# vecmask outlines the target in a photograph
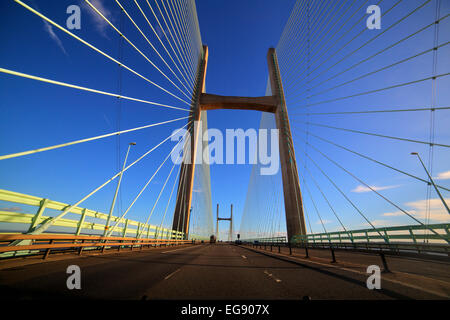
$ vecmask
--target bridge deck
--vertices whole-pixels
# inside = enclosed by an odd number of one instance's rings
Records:
[[[231,299],[300,299],[305,296],[309,296],[313,299],[387,299],[410,298],[442,298],[450,295],[450,280],[447,263],[416,261],[404,258],[387,258],[395,273],[382,275],[382,290],[367,290],[366,285],[367,276],[361,266],[380,262],[372,256],[362,255],[354,255],[351,261],[354,267],[340,262],[340,255],[337,264],[330,264],[325,257],[308,260],[301,259],[301,251],[297,252],[297,264],[281,260],[253,251],[248,248],[222,244],[211,245],[207,244],[181,248],[173,247],[138,251],[85,256],[62,260],[55,255],[46,262],[13,267],[14,260],[5,261],[0,264],[0,299],[44,298],[65,299],[76,298],[141,299],[145,296],[149,299]],[[81,290],[67,290],[66,285],[66,270],[69,265],[78,265],[81,269]],[[408,266],[407,273],[396,272]],[[413,287],[420,282],[421,288]]]

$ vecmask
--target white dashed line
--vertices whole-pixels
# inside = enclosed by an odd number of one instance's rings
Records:
[[[176,251],[190,248],[194,248],[194,246],[188,246],[190,247],[185,247],[177,249],[160,252],[164,254],[167,253],[175,252]]]
[[[281,282],[283,281],[279,279],[274,277],[273,274],[269,273],[266,269],[264,272],[264,273],[278,283]]]
[[[248,258],[244,255],[242,255],[243,260],[244,259],[246,259]]]
[[[164,278],[166,280],[167,280],[175,274],[181,270],[182,269],[177,269],[177,270],[173,272]]]
[[[328,264],[318,262],[298,257],[287,257],[280,254],[274,253],[270,253],[275,256],[279,256],[285,258],[299,261],[304,262],[307,264],[309,263],[342,270],[349,272],[367,276],[367,273],[343,267],[340,267]],[[441,293],[434,290],[426,289],[417,285],[407,283],[397,280],[386,278],[382,280],[385,281],[401,285],[407,287],[422,291],[439,296],[444,298],[448,298],[450,297],[446,294]]]

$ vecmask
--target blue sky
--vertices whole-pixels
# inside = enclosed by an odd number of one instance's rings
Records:
[[[0,149],[2,155],[115,131],[118,126],[124,129],[185,116],[185,112],[121,100],[120,107],[117,99],[4,75],[0,77],[1,110]],[[274,7],[272,1],[245,2],[239,4],[240,10],[236,10],[236,3],[225,1],[198,1],[197,6],[203,42],[209,46],[210,54],[206,87],[208,92],[233,95],[264,95],[267,78],[266,54],[268,47],[275,46],[294,1],[287,1]],[[120,136],[120,152],[115,137],[24,157],[3,161],[1,165],[1,188],[73,203],[115,173],[123,160],[128,142],[137,141],[130,154],[130,162],[170,134],[180,124],[174,123]],[[2,12],[9,12],[2,21],[1,33],[5,40],[0,56],[4,68],[110,92],[118,92],[119,71],[116,65],[53,27],[51,32],[43,20],[13,2],[2,2]],[[223,166],[211,168],[214,209],[216,202],[227,208],[233,201],[237,216],[242,209],[250,171],[250,165]],[[115,58],[119,53],[118,36],[110,27],[100,23],[86,6],[80,2],[82,18],[81,29],[73,32]],[[122,208],[125,209],[174,145],[168,143],[126,173],[122,183]],[[126,71],[122,71],[122,94],[183,107],[181,103]],[[227,111],[215,111],[208,115],[210,126],[220,129],[258,127],[260,116],[257,112],[241,112],[238,117]],[[163,168],[129,214],[130,218],[142,220],[147,215],[171,167],[169,163]],[[123,60],[127,65],[167,88],[171,86],[126,42],[123,46]],[[66,9],[74,1],[24,1],[64,27],[67,18]],[[115,187],[112,183],[82,205],[92,209],[107,212]],[[123,33],[147,55],[154,56],[152,50],[126,17],[123,22]],[[106,12],[113,23],[120,27],[118,6],[102,0]],[[126,8],[145,32],[151,34],[135,7],[127,3]],[[160,202],[163,211],[169,192],[165,192]],[[170,190],[175,173],[166,190]],[[116,157],[119,151],[121,159],[119,163]]]
[[[0,74],[0,154],[7,154],[59,143],[186,116],[186,112],[108,97]],[[276,46],[296,1],[248,0],[244,1],[200,0],[196,2],[202,40],[209,48],[209,60],[206,81],[206,92],[227,95],[254,96],[266,95],[267,74],[267,48]],[[0,67],[110,92],[119,92],[119,78],[123,95],[181,107],[187,106],[125,70],[119,71],[118,66],[55,28],[50,28],[43,20],[12,1],[1,1],[0,8],[4,14],[0,24],[0,34],[4,42],[0,53]],[[0,162],[0,188],[72,203],[80,199],[119,170],[129,141],[137,142],[130,155],[131,162],[186,122],[181,121],[134,133]],[[113,29],[101,22],[82,1],[27,0],[23,1],[63,26],[67,18],[66,9],[70,4],[79,4],[81,8],[81,29],[74,33],[149,78],[173,92],[178,91],[126,42],[120,50],[118,35]],[[387,170],[316,141],[317,147],[326,150],[372,185],[379,187],[397,202],[420,214],[421,201],[426,198],[426,188],[423,184]],[[318,127],[310,128],[312,132],[389,163],[424,178],[425,174],[415,158],[408,154],[417,150],[427,162],[428,147],[349,134]],[[386,115],[328,116],[310,121],[342,127],[426,140],[429,133],[429,113],[403,113]],[[213,165],[211,169],[211,181],[213,213],[217,202],[228,211],[230,203],[234,204],[236,230],[244,207],[251,165]],[[428,82],[415,86],[388,92],[384,95],[372,95],[316,107],[317,112],[336,110],[356,110],[384,107],[418,107],[429,104],[431,88]],[[318,101],[415,79],[430,75],[430,54],[400,68],[317,97]],[[380,224],[409,223],[413,221],[395,215],[387,216],[382,214],[395,213],[393,209],[368,192],[354,192],[360,185],[322,158],[319,162],[366,211],[369,217]],[[117,210],[125,209],[173,147],[173,143],[167,143],[126,173]],[[337,80],[336,84],[429,48],[432,44],[432,33],[428,32],[394,51]],[[208,126],[224,131],[228,128],[259,128],[260,114],[256,112],[219,110],[208,113]],[[416,28],[433,20],[433,0],[425,9],[397,29],[352,58],[354,63],[364,55],[386,46]],[[91,1],[102,6],[103,11],[138,48],[161,65],[147,43],[125,17],[121,23],[118,6],[113,2]],[[132,219],[145,220],[171,167],[167,162],[128,215]],[[365,222],[354,217],[345,203],[320,176],[320,182],[345,218],[346,223],[354,228],[363,226]],[[114,182],[81,205],[107,213],[115,187]],[[285,88],[292,127],[302,127],[303,116],[294,116],[305,102],[291,97],[299,88]],[[450,111],[444,110],[436,114],[436,141],[449,144],[450,138],[448,124]],[[449,172],[450,154],[447,148],[435,148],[434,174]],[[411,10],[419,1],[404,1],[381,21],[386,27]],[[449,106],[448,77],[439,81],[437,106]],[[124,5],[145,33],[152,34],[133,2],[123,1]],[[159,224],[175,177],[173,173],[152,222]],[[438,73],[449,72],[449,46],[439,51]],[[330,229],[339,229],[336,221],[321,200],[324,219],[328,220]],[[305,206],[310,213],[314,232],[322,231],[309,201],[305,198]],[[440,44],[449,40],[448,19],[440,24]],[[296,131],[294,138],[298,158],[304,145],[301,141],[302,134]],[[354,43],[354,48],[378,31],[372,31]],[[449,12],[448,2],[442,1],[441,16]],[[438,223],[446,221],[437,202]],[[386,0],[381,6],[383,11],[395,2]],[[450,178],[438,182],[449,188]],[[320,195],[316,189],[313,193],[319,203]]]
[[[427,177],[416,157],[409,155],[413,151],[419,152],[427,165],[429,146],[425,145],[339,131],[334,129],[309,125],[306,122],[425,141],[429,141],[430,127],[430,111],[343,115],[315,115],[305,116],[305,112],[318,113],[394,109],[421,108],[429,107],[432,101],[432,81],[426,81],[369,94],[347,97],[357,94],[426,78],[432,75],[432,51],[362,78],[357,78],[433,48],[434,28],[427,28],[397,45],[394,44],[435,21],[436,1],[379,1],[382,14],[381,30],[367,30],[364,19],[357,21],[365,12],[357,9],[365,5],[363,1],[339,2],[338,9],[321,11],[331,3],[314,2],[311,7],[311,32],[313,41],[310,56],[310,77],[299,76],[296,81],[294,75],[308,73],[305,60],[299,64],[291,63],[287,57],[293,51],[302,49],[300,41],[290,40],[294,45],[280,50],[284,88],[290,113],[291,124],[294,128],[294,140],[298,162],[303,164],[307,158],[303,152],[306,148],[308,153],[350,197],[376,226],[415,224],[410,218],[372,192],[310,147],[305,148],[305,130],[355,151],[422,178]],[[421,221],[425,221],[426,195],[426,184],[352,154],[309,135],[307,141]],[[336,210],[340,214],[345,226],[360,227],[368,224],[349,205],[313,164],[307,159],[307,166]],[[306,180],[328,230],[340,228],[323,198],[304,168]],[[442,178],[448,176],[449,151],[444,147],[434,147],[433,176]],[[449,110],[442,110],[435,113],[435,142],[449,141]],[[431,223],[448,222],[448,215],[433,189],[431,196]],[[449,97],[449,80],[447,75],[436,80],[436,106],[448,106]],[[438,50],[437,57],[436,74],[447,74],[449,69],[449,48],[447,44]],[[310,198],[303,189],[303,196],[315,233],[323,230]],[[440,22],[437,45],[445,44],[449,38],[449,22],[445,19]],[[336,24],[336,19],[317,19],[321,14],[338,15],[345,10],[346,18],[355,12],[353,17]],[[448,2],[442,1],[438,17],[445,17],[449,12]],[[320,34],[322,25],[329,32],[322,42],[318,40]],[[449,179],[436,179],[440,185],[448,186]],[[388,49],[367,61],[363,60],[392,45]],[[303,30],[297,33],[297,39],[307,32],[306,22]],[[311,97],[307,100],[305,92],[308,87]],[[443,192],[444,197],[448,197],[448,193]],[[335,31],[341,32],[333,37]]]

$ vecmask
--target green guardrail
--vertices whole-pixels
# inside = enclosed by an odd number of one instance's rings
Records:
[[[413,225],[365,229],[332,232],[326,233],[321,233],[302,235],[297,235],[293,236],[291,242],[294,243],[306,242],[311,243],[344,243],[367,242],[397,243],[400,242],[413,243],[415,244],[427,241],[432,243],[441,244],[450,243],[450,224],[446,223],[441,224]]]
[[[286,237],[284,236],[280,236],[278,237],[274,237],[258,238],[246,239],[242,239],[241,242],[254,242],[256,241],[260,243],[286,243]]]
[[[50,215],[45,215],[45,210],[50,209],[62,211],[70,206],[68,204],[52,200],[24,194],[6,190],[0,189],[0,201],[37,207],[36,213],[34,214],[2,210],[0,207],[0,223],[27,225],[25,233],[29,232],[37,226],[45,221],[53,217]],[[54,222],[53,226],[58,228],[57,232],[53,231],[52,233],[56,233],[80,235],[101,235],[105,230],[108,214],[80,207],[74,207],[68,213],[75,214],[77,218],[62,218]],[[114,234],[124,237],[138,237],[145,238],[156,237],[164,239],[182,239],[186,236],[181,232],[135,221],[128,219],[123,219],[114,230]],[[112,215],[110,222],[110,226],[114,225],[120,218]],[[97,222],[85,221],[90,218],[95,218]]]

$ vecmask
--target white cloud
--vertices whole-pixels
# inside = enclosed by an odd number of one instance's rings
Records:
[[[318,224],[322,224],[320,223],[327,224],[332,223],[332,221],[330,220],[323,219],[322,222],[319,220],[315,223]]]
[[[357,187],[350,191],[357,193],[362,193],[369,192],[373,191],[370,188],[371,188],[376,191],[378,191],[395,188],[399,187],[398,185],[384,186],[371,186],[369,187],[361,185],[358,185]]]
[[[450,221],[450,216],[439,198],[430,199],[429,214],[430,219],[441,222],[445,222]],[[406,205],[412,208],[411,213],[416,217],[420,219],[426,219],[427,215],[426,209],[427,207],[427,200],[420,200],[412,202],[406,203]],[[446,204],[450,203],[450,198],[445,198]]]
[[[406,215],[401,211],[394,211],[396,212],[391,212],[381,214],[384,216],[397,216]]]
[[[391,220],[386,220],[381,219],[377,220],[373,220],[369,222],[375,227],[387,227],[387,226],[391,227],[394,225]],[[368,228],[368,227],[372,228],[372,226],[367,222],[366,222],[362,224],[361,227]]]
[[[55,33],[53,29],[53,26],[48,23],[47,21],[43,20],[44,25],[44,29],[48,34],[50,37],[58,46],[63,52],[67,57],[67,53],[60,39]],[[37,4],[32,1],[31,3],[34,8],[38,11],[40,11],[40,10]]]
[[[430,220],[440,222],[446,222],[450,221],[450,216],[439,198],[430,199],[429,214]],[[423,200],[419,200],[406,203],[405,205],[410,208],[406,211],[419,220],[424,221],[427,217],[427,199]],[[401,211],[382,213],[383,216],[406,216],[406,214]],[[450,204],[450,198],[446,198],[445,201]]]
[[[63,52],[67,57],[67,53],[60,39],[55,33],[52,26],[46,21],[44,21],[44,28],[45,30]]]
[[[440,180],[446,180],[450,179],[450,170],[448,171],[442,172],[438,174],[438,176],[433,179]]]
[[[381,227],[392,226],[399,225],[399,224],[394,222],[390,220],[378,219],[379,220],[375,220],[371,221],[372,225],[375,227]],[[368,223],[365,223],[361,226],[367,227],[371,227],[372,226]]]
[[[379,219],[381,220],[375,220],[371,221],[372,225],[376,226],[377,227],[385,226],[387,225],[391,225],[392,223],[391,221],[387,220],[383,220]],[[367,225],[369,225],[368,223]]]
[[[102,36],[107,37],[106,32],[106,31],[109,26],[108,21],[107,23],[103,17],[102,17],[90,6],[87,3],[83,2],[83,5],[86,10],[94,22],[95,26],[97,30]],[[111,22],[113,23],[113,16],[110,10],[106,8],[102,1],[103,0],[91,0],[90,3],[105,17]]]

